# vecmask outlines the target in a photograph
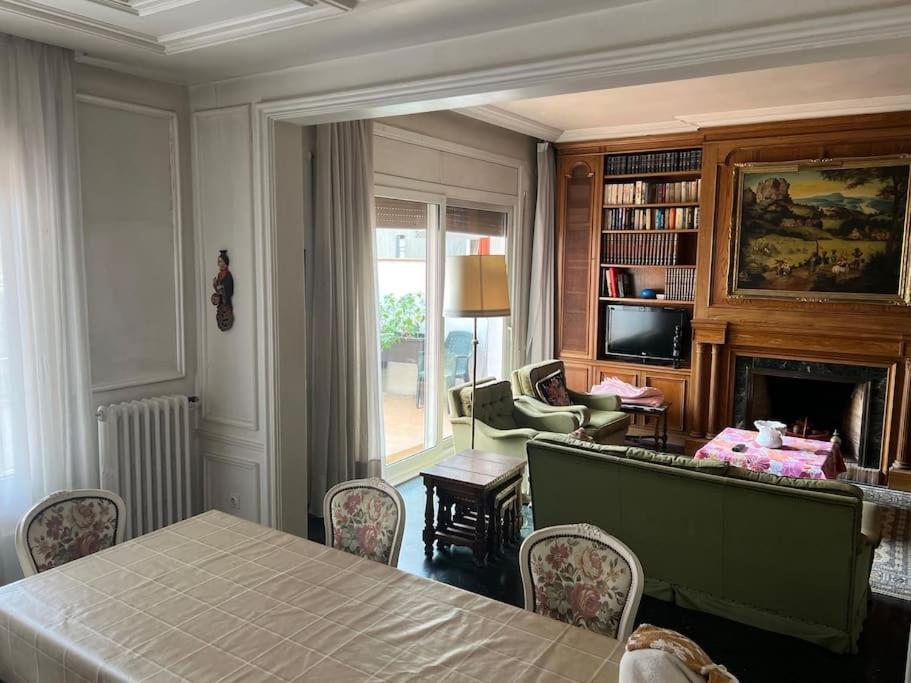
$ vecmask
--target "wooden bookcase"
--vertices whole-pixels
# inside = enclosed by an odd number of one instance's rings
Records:
[[[557,353],[566,365],[568,385],[584,392],[607,376],[614,376],[638,386],[654,386],[661,389],[672,406],[669,412],[669,436],[673,442],[682,443],[689,425],[690,357],[683,357],[680,367],[619,359],[605,355],[606,307],[612,304],[662,306],[692,310],[694,306],[701,200],[694,187],[702,184],[701,140],[688,135],[675,138],[616,141],[559,146],[556,249],[557,257]],[[680,284],[685,271],[689,290],[665,300],[641,298],[638,293],[647,288],[665,294],[669,276]],[[636,416],[631,432],[647,432],[653,427],[643,416]],[[624,292],[608,284],[610,269],[616,274],[615,284],[621,279],[625,281]],[[617,185],[632,187],[633,196],[623,194]],[[628,166],[621,173],[615,170],[621,162]],[[639,155],[634,166],[631,155]]]

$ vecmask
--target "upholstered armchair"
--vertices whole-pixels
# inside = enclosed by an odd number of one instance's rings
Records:
[[[525,444],[539,433],[544,432],[571,433],[580,427],[579,414],[570,412],[554,411],[544,414],[514,400],[509,381],[489,377],[478,381],[476,392],[476,404],[475,449],[526,459]],[[449,410],[454,442],[455,452],[469,449],[471,441],[471,382],[453,386],[448,392]]]
[[[623,445],[630,422],[630,415],[620,411],[620,398],[609,394],[591,394],[572,391],[565,387],[565,370],[563,362],[558,360],[550,360],[525,366],[512,372],[512,390],[516,398],[516,402],[541,415],[570,411],[578,415],[582,427],[592,440],[601,444]],[[553,405],[566,402],[570,405]]]

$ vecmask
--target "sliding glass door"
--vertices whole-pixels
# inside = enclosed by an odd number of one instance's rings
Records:
[[[396,467],[412,456],[440,449],[451,434],[446,405],[446,391],[457,383],[471,381],[472,319],[443,319],[441,312],[446,255],[483,254],[506,254],[508,210],[454,204],[445,198],[410,194],[402,197],[376,197],[376,241],[385,451],[385,465]],[[504,360],[507,341],[507,319],[481,319],[478,328],[478,377],[505,376]]]

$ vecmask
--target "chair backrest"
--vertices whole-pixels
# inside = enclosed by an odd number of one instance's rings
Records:
[[[625,544],[597,527],[587,524],[572,524],[540,529],[529,535],[520,548],[519,559],[527,610],[620,640],[627,638],[631,632],[643,590],[644,576],[640,561]]]
[[[405,508],[402,496],[395,488],[379,478],[368,478],[348,481],[335,485],[326,493],[323,504],[327,546],[331,547],[392,566],[397,566],[405,526]]]
[[[474,404],[472,404],[471,385],[463,386],[459,393],[462,404],[463,415],[471,415],[473,411],[477,420],[495,429],[502,430],[514,429],[518,426],[516,422],[514,400],[509,381],[501,380],[478,384],[475,391]]]
[[[563,361],[557,360],[548,360],[524,366],[513,371],[511,375],[511,380],[513,393],[517,396],[527,396],[539,398],[535,387],[538,382],[553,373],[565,369]]]
[[[472,349],[472,344],[473,336],[471,332],[465,331],[453,330],[448,333],[444,342],[444,349],[449,354],[459,356],[470,356]]]
[[[16,531],[16,544],[17,554],[24,576],[30,576],[94,553],[122,542],[124,534],[126,508],[122,498],[110,491],[94,489],[58,491],[46,497],[34,505],[19,521]]]
[[[455,384],[447,390],[449,407],[449,414],[451,418],[469,417],[471,413],[470,405],[471,381]],[[477,385],[478,389],[487,384],[498,381],[493,377],[486,377],[477,380]],[[467,389],[468,404],[464,401],[462,392]]]

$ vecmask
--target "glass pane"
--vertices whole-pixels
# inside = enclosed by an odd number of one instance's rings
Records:
[[[376,198],[376,224],[378,285],[385,452],[387,465],[396,462],[423,450],[428,446],[425,430],[425,397],[426,277],[427,241],[428,230],[437,224],[438,206],[415,202]]]
[[[506,254],[506,236],[507,214],[502,212],[449,206],[447,210],[446,239],[445,244],[446,256],[485,254]],[[443,343],[443,389],[447,390],[455,384],[470,381],[472,368],[471,347],[474,318],[444,318]],[[479,380],[488,377],[504,378],[504,336],[507,318],[478,318],[478,340],[477,376]],[[449,436],[453,432],[448,419],[443,419],[443,436]]]

